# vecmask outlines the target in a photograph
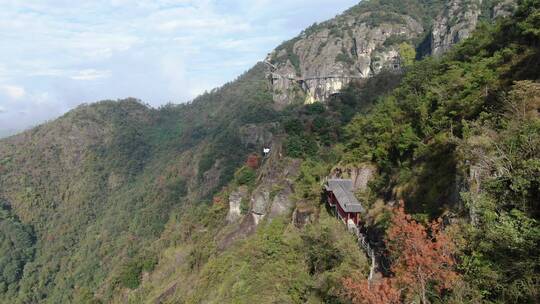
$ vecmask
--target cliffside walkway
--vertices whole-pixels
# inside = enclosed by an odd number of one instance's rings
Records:
[[[373,249],[370,245],[365,235],[361,233],[359,229],[356,225],[352,226],[348,225],[348,230],[353,233],[356,237],[358,242],[359,247],[363,250],[371,261],[370,272],[368,278],[368,282],[372,282],[375,277],[376,272],[378,265],[375,251]]]
[[[301,77],[279,74],[274,71],[278,69],[273,64],[267,61],[263,61],[271,70],[270,75],[271,73],[272,77],[277,76],[276,78],[283,78],[299,82],[303,82],[311,80],[315,80],[336,79],[364,79],[365,77],[361,75],[329,75]]]

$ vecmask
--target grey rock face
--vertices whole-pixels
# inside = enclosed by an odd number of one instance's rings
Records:
[[[235,222],[241,218],[241,204],[243,199],[247,199],[246,198],[248,194],[248,190],[247,187],[243,186],[241,187],[240,187],[229,195],[229,210],[226,219],[228,223],[232,223]]]
[[[273,137],[272,131],[278,127],[278,123],[266,123],[262,124],[249,124],[245,125],[240,128],[240,137],[243,144],[247,147],[255,147],[260,148],[264,146],[268,146],[271,144]]]
[[[439,56],[448,51],[453,45],[470,36],[476,27],[481,11],[482,0],[452,0],[447,3],[445,8],[436,19],[433,26],[431,38],[432,55]]]
[[[349,11],[331,20],[307,29],[299,36],[285,43],[269,54],[265,61],[268,67],[268,78],[272,90],[276,108],[281,109],[292,103],[312,103],[318,101],[325,101],[334,94],[338,93],[352,81],[368,78],[385,69],[399,72],[403,69],[400,48],[403,42],[414,46],[424,37],[428,37],[431,47],[425,51],[439,57],[458,42],[470,36],[476,27],[482,12],[489,14],[488,19],[509,15],[515,7],[516,0],[501,0],[495,3],[482,3],[482,0],[448,0],[440,13],[430,11],[430,17],[434,19],[432,29],[426,28],[430,23],[411,11],[411,15],[381,10],[358,12]],[[427,7],[434,4],[420,4]]]
[[[431,35],[431,53],[435,56],[439,56],[445,53],[455,44],[469,37],[475,29],[484,10],[484,18],[491,19],[510,16],[514,11],[517,5],[517,0],[503,0],[493,3],[480,0],[449,0],[443,11],[435,19]]]
[[[260,185],[254,190],[251,198],[252,212],[262,218],[266,216],[272,218],[286,214],[291,211],[294,206],[291,196],[294,192],[292,187],[294,180],[298,174],[300,163],[298,160],[288,160],[282,159],[280,163],[270,164],[263,174]],[[275,161],[275,159],[266,161]]]
[[[272,199],[271,206],[269,214],[270,217],[275,217],[281,215],[286,214],[291,211],[294,206],[293,202],[290,198],[290,195],[294,192],[290,184],[286,183],[283,189],[281,189],[274,194],[274,198]]]
[[[401,71],[401,63],[399,49],[399,44],[417,38],[425,31],[419,22],[408,16],[395,13],[388,13],[374,25],[372,13],[368,12],[358,16],[350,15],[343,15],[319,26],[315,29],[304,33],[299,37],[290,41],[270,54],[266,59],[269,69],[269,78],[273,92],[276,105],[282,107],[295,102],[302,103],[312,103],[316,101],[325,101],[333,94],[337,93],[351,81],[370,77],[384,69]]]
[[[353,189],[356,191],[366,191],[368,188],[368,184],[375,176],[377,169],[374,165],[370,164],[364,164],[357,168],[351,171],[350,175],[353,182]]]
[[[377,172],[377,168],[374,164],[370,163],[363,163],[353,167],[337,167],[332,170],[331,177],[334,178],[347,178],[353,180],[353,190],[362,192],[368,190],[368,184],[375,176]]]
[[[300,166],[300,161],[282,157],[281,144],[278,140],[273,143],[270,155],[264,161],[259,178],[259,184],[253,191],[251,195],[251,214],[257,217],[256,223],[265,217],[273,218],[277,216],[283,215],[292,210],[294,206],[291,196],[294,192],[292,186],[298,174]]]
[[[294,213],[293,216],[293,223],[297,228],[301,228],[308,224],[308,223],[313,221],[314,214],[312,210],[305,210],[299,209],[297,208]]]
[[[258,185],[250,194],[247,187],[240,187],[229,195],[229,212],[227,216],[227,221],[234,229],[225,235],[219,242],[218,248],[222,249],[226,248],[236,241],[250,235],[255,232],[257,227],[264,218],[272,219],[276,217],[289,214],[294,208],[294,202],[291,195],[294,193],[293,184],[299,173],[301,160],[285,158],[282,155],[280,139],[275,139],[273,143],[270,155],[265,159],[261,168],[258,180]],[[250,210],[246,215],[241,215],[240,209],[240,205],[243,199],[249,200],[250,204]]]
[[[515,0],[503,0],[495,5],[493,8],[492,13],[492,18],[507,17],[511,15],[515,10],[517,6],[517,4]]]
[[[252,197],[251,200],[252,208],[252,212],[259,215],[265,215],[267,212],[267,207],[269,204],[270,200],[268,188],[267,190],[266,187],[259,187],[255,192]]]

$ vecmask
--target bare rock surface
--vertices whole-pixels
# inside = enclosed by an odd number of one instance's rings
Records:
[[[345,14],[313,29],[305,31],[301,36],[288,42],[271,53],[266,60],[270,71],[269,76],[274,96],[274,101],[280,108],[295,102],[312,103],[316,101],[325,101],[332,95],[337,93],[352,81],[370,77],[384,69],[400,71],[401,67],[401,61],[399,51],[399,44],[419,37],[424,31],[422,24],[409,16],[390,12],[383,17],[375,17],[369,12],[357,16]],[[381,18],[377,23],[373,24],[374,18]]]
[[[229,210],[226,219],[228,223],[232,223],[237,221],[242,217],[241,210],[242,199],[243,200],[247,199],[248,193],[248,188],[245,186],[241,186],[236,190],[232,192],[229,196]]]
[[[482,0],[464,1],[466,0],[452,0],[447,3],[445,8],[436,19],[433,26],[431,37],[432,54],[435,56],[440,56],[449,50],[453,45],[470,36],[476,27],[481,11]]]

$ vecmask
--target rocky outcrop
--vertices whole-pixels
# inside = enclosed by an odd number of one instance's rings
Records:
[[[292,103],[312,103],[318,101],[324,102],[331,96],[338,93],[351,82],[371,77],[384,70],[401,71],[405,52],[402,52],[403,43],[419,47],[420,55],[432,54],[439,57],[458,42],[470,36],[476,27],[480,17],[488,19],[510,15],[514,8],[516,0],[502,0],[495,2],[483,0],[450,0],[444,5],[437,3],[407,3],[409,13],[401,7],[397,8],[390,5],[387,10],[373,10],[367,0],[356,7],[333,19],[307,29],[299,36],[284,43],[268,55],[265,61],[268,68],[268,77],[276,108],[281,109]]]
[[[517,1],[515,0],[502,0],[493,7],[491,15],[492,18],[506,17],[510,16],[514,12],[517,7]]]
[[[466,38],[469,37],[476,27],[481,11],[482,0],[475,0],[471,1],[467,0],[452,0],[447,3],[444,9],[435,20],[431,35],[431,53],[435,56],[439,56],[448,51],[453,45]]]
[[[300,161],[295,159],[283,158],[281,151],[281,146],[278,144],[274,144],[270,156],[265,160],[265,164],[261,169],[261,173],[259,177],[259,184],[254,190],[251,196],[251,213],[258,215],[262,218],[267,217],[272,218],[292,212],[294,205],[291,196],[293,193],[293,184],[298,174],[300,167]]]
[[[485,0],[450,0],[445,6],[444,10],[437,16],[434,22],[431,35],[431,54],[435,56],[440,56],[449,50],[455,44],[469,37],[475,29],[481,17],[488,20],[497,18],[510,16],[516,8],[516,0],[489,1]]]
[[[257,182],[257,186],[249,193],[248,188],[244,186],[237,189],[229,195],[229,210],[227,216],[227,221],[230,230],[225,233],[219,242],[218,248],[222,249],[226,248],[238,240],[248,236],[255,232],[257,227],[263,219],[271,219],[285,215],[290,215],[293,211],[295,204],[291,196],[294,194],[293,184],[299,173],[301,161],[297,159],[292,159],[283,157],[281,149],[281,143],[279,137],[272,142],[270,155],[264,159]],[[250,209],[243,214],[241,206],[244,202],[248,202],[245,207]]]
[[[265,123],[261,124],[247,124],[241,127],[239,131],[242,143],[245,147],[252,148],[261,148],[270,145],[272,141],[273,137],[273,133],[278,127],[278,123]]]
[[[269,70],[269,77],[274,96],[275,103],[280,107],[296,102],[311,103],[317,101],[325,101],[332,95],[337,93],[345,86],[354,80],[368,78],[384,69],[399,71],[401,67],[399,44],[417,38],[423,33],[424,27],[417,21],[409,16],[389,12],[382,15],[367,12],[359,15],[345,14],[325,23],[313,27],[305,31],[297,38],[287,42],[270,54],[266,60]]]
[[[347,178],[353,180],[353,189],[356,193],[357,191],[362,192],[368,190],[368,183],[375,178],[377,172],[377,168],[374,164],[370,163],[363,163],[355,166],[337,167],[332,170],[330,177],[333,178]]]
[[[242,217],[242,201],[247,199],[248,193],[248,188],[245,186],[241,186],[236,190],[232,192],[229,196],[229,210],[226,219],[228,223],[234,223]]]

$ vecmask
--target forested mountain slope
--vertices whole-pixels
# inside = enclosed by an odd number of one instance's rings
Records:
[[[221,226],[234,227],[226,218],[227,204],[216,203],[211,212],[185,226],[180,222],[162,240],[175,240],[143,286],[121,299],[134,302],[149,301],[168,303],[232,302],[339,303],[397,303],[413,301],[427,303],[535,303],[539,297],[538,266],[540,234],[539,218],[540,154],[540,75],[539,71],[540,37],[538,32],[540,5],[538,1],[523,2],[514,17],[498,21],[495,25],[482,24],[474,35],[441,58],[427,58],[408,67],[399,85],[389,93],[400,77],[393,73],[378,75],[365,83],[348,87],[344,93],[329,100],[325,108],[319,103],[297,108],[292,116],[283,114],[282,123],[285,132],[284,151],[286,155],[304,160],[294,183],[294,212],[284,218],[264,220],[255,234],[223,251]],[[396,267],[370,291],[363,288],[368,266],[367,260],[356,257],[343,245],[353,242],[338,221],[328,218],[329,214],[320,201],[321,184],[324,177],[332,174],[355,179],[367,170],[373,172],[365,187],[359,187],[356,194],[368,209],[366,229],[373,242],[389,238],[388,229],[394,225],[393,212],[398,201],[404,201],[406,211],[413,216],[407,220],[427,225],[430,220],[442,216],[445,236],[452,263],[435,265],[442,275]],[[403,257],[413,264],[427,257],[422,255],[402,257],[403,249],[387,246],[389,263],[398,263]],[[229,198],[229,209],[234,203],[239,183],[235,182],[221,192],[219,201]],[[415,285],[427,275],[429,284],[424,291]],[[243,218],[249,218],[254,209],[246,209]],[[257,185],[249,187],[256,198]],[[350,120],[350,112],[358,113]]]
[[[459,12],[466,22],[472,13],[480,24],[475,35],[440,57],[406,62],[397,70],[384,68],[367,78],[343,84],[340,94],[330,94],[324,103],[285,105],[276,100],[275,82],[268,82],[269,65],[261,63],[231,83],[203,95],[188,104],[153,109],[134,99],[83,105],[56,120],[0,142],[0,302],[11,303],[336,303],[361,302],[344,284],[345,277],[360,282],[370,270],[367,259],[345,227],[328,213],[320,201],[321,183],[327,175],[359,176],[361,172],[372,172],[355,193],[368,209],[365,227],[372,241],[382,245],[395,203],[403,199],[407,212],[422,224],[443,215],[447,233],[455,245],[455,284],[442,289],[430,285],[429,302],[457,302],[534,303],[538,297],[540,146],[539,1],[527,0],[522,2],[514,17],[496,20],[495,26],[480,22],[485,10],[490,17],[500,14],[501,4],[482,1],[481,13]],[[450,22],[438,16],[454,9],[457,2],[391,1],[365,1],[338,18],[308,31],[318,32],[351,16],[400,15],[423,28],[407,40],[415,57],[420,59],[437,23]],[[460,39],[440,40],[456,42],[470,34],[460,30],[469,26],[452,21],[446,28]],[[400,286],[402,300],[419,300],[417,290],[408,285]],[[301,37],[291,50],[298,56],[300,46],[313,43]],[[370,30],[385,30],[375,19],[371,18]],[[336,26],[332,35],[348,35],[348,30]],[[299,66],[311,69],[309,59],[300,57]],[[263,147],[272,147],[270,155],[263,159],[260,154]],[[291,65],[295,55],[273,65]],[[338,59],[339,65],[354,69],[354,65]],[[279,60],[283,45],[275,51]],[[357,24],[364,29],[366,19]]]
[[[53,303],[74,301],[74,295],[92,292],[109,292],[111,290],[97,291],[106,280],[114,280],[120,268],[132,257],[145,256],[144,248],[160,235],[172,212],[180,210],[185,203],[206,200],[217,189],[228,182],[239,162],[243,161],[248,148],[257,149],[258,142],[252,148],[242,144],[238,129],[240,125],[272,119],[272,113],[263,112],[271,101],[266,90],[263,66],[257,66],[233,83],[198,98],[188,105],[174,106],[152,109],[136,100],[105,101],[90,105],[84,105],[54,121],[4,140],[0,146],[1,172],[0,196],[5,216],[10,219],[5,224],[7,238],[13,238],[14,248],[3,247],[2,255],[7,257],[13,249],[25,253],[6,261],[2,289],[4,301],[19,299],[23,302],[38,302],[42,300]],[[148,263],[156,259],[151,255]]]

